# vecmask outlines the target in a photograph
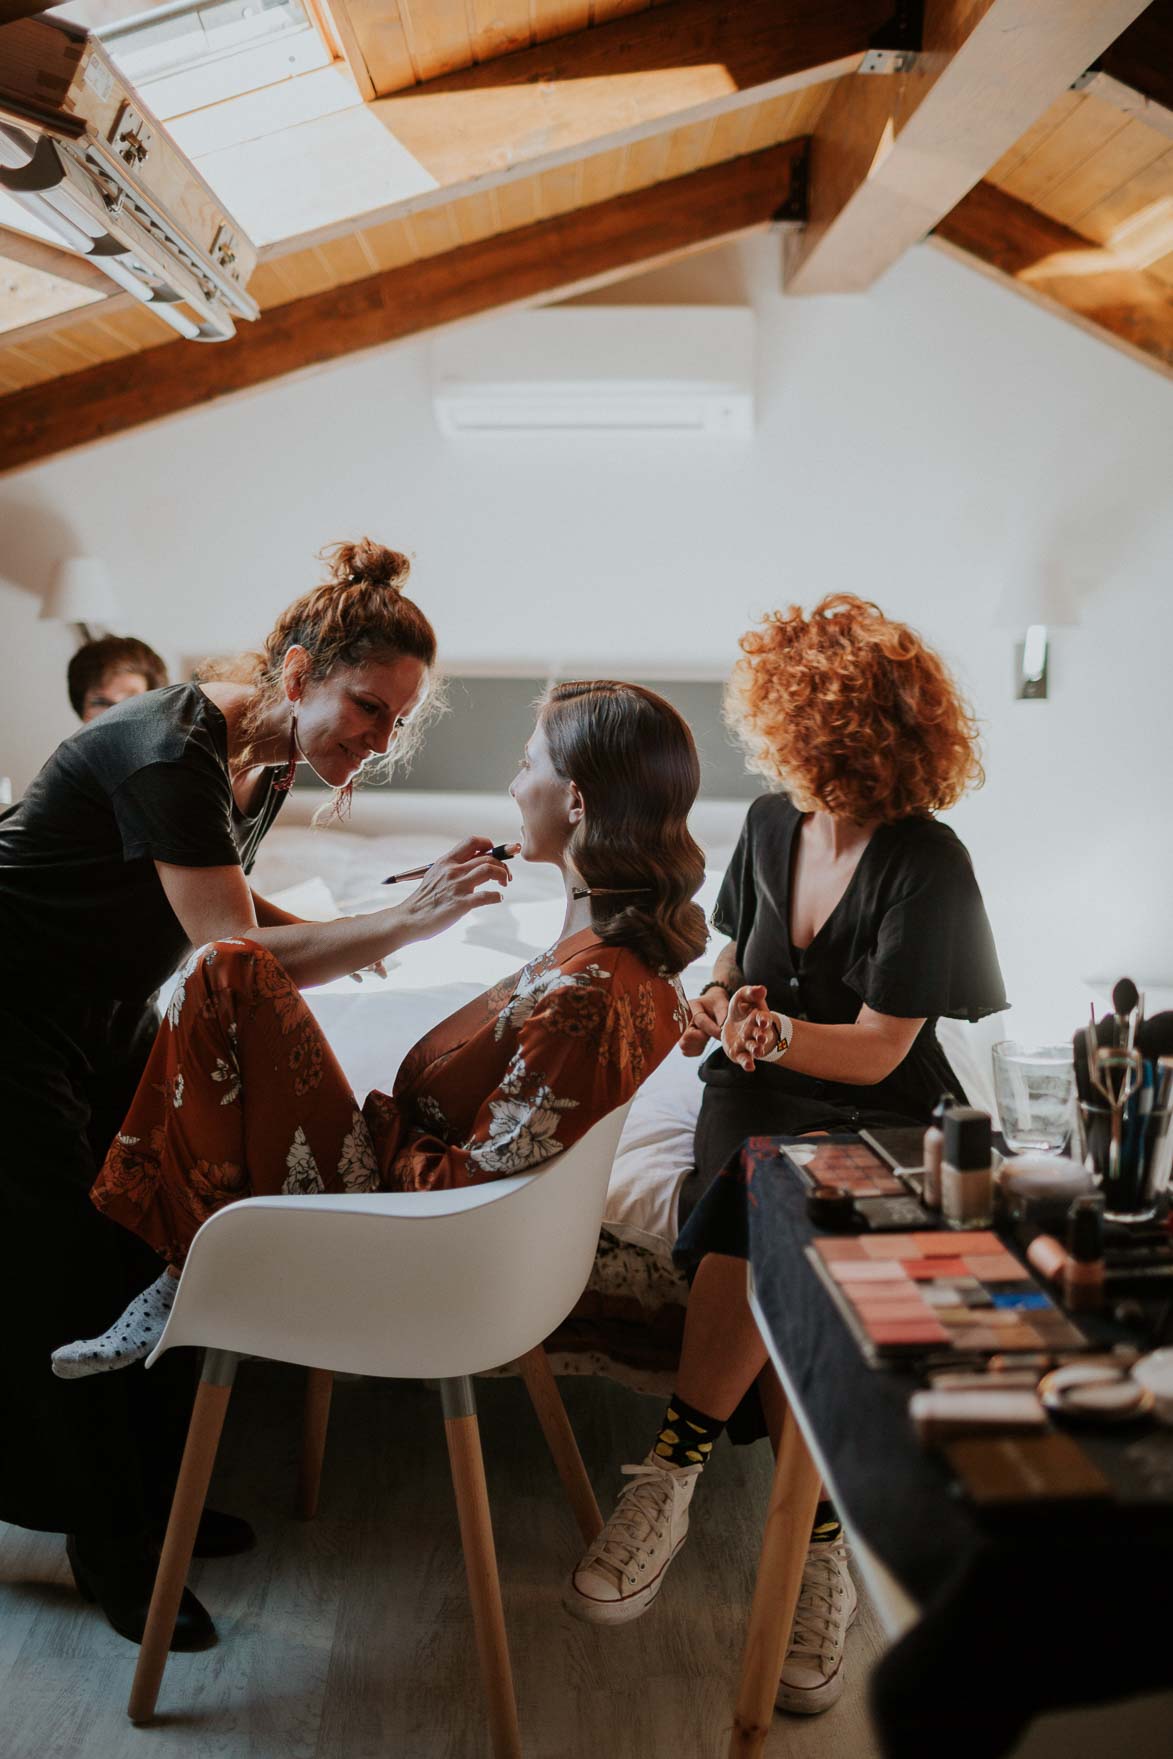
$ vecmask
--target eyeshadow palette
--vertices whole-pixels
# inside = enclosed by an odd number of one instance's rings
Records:
[[[849,1192],[853,1198],[894,1197],[906,1195],[906,1187],[876,1151],[857,1139],[823,1141],[811,1153],[804,1144],[798,1156],[790,1146],[785,1152],[804,1184],[836,1186]]]
[[[1050,1353],[1088,1348],[1086,1340],[992,1232],[925,1232],[814,1240],[806,1254],[832,1294],[869,1361],[873,1363],[922,1355]]]

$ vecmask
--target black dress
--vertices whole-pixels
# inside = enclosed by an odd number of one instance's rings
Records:
[[[681,1218],[686,1219],[732,1154],[749,1135],[926,1123],[942,1091],[966,1098],[935,1033],[939,1016],[976,1020],[1007,1006],[993,939],[968,853],[950,828],[930,818],[912,818],[880,825],[867,843],[840,902],[806,948],[793,947],[790,932],[790,888],[802,816],[784,795],[763,795],[752,804],[713,913],[713,926],[735,941],[738,966],[748,983],[765,985],[770,1007],[797,1019],[829,1024],[853,1022],[863,1003],[880,1013],[926,1020],[904,1060],[881,1082],[865,1087],[817,1079],[778,1065],[759,1064],[748,1074],[717,1048],[699,1071],[705,1089],[696,1136],[696,1168],[681,1193]]]
[[[4,1428],[0,1449],[0,1520],[45,1530],[135,1532],[144,1522],[147,1500],[167,1502],[186,1415],[192,1369],[181,1351],[146,1375],[142,1368],[70,1382],[51,1376],[48,1354],[60,1343],[102,1331],[160,1267],[153,1254],[91,1207],[88,1189],[131,1100],[157,1025],[153,995],[189,950],[154,868],[155,860],[187,867],[242,865],[246,874],[282,800],[269,781],[256,813],[242,816],[232,796],[225,718],[199,687],[185,683],[146,693],[113,708],[63,742],[0,826],[0,1289]]]

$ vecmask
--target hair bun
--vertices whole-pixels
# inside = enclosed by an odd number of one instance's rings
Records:
[[[411,569],[410,559],[404,553],[385,547],[365,537],[354,543],[341,543],[322,553],[328,564],[335,585],[366,585],[401,590],[409,577]]]

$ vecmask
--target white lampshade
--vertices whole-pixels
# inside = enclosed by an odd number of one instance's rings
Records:
[[[42,602],[41,620],[58,620],[71,623],[110,626],[121,614],[105,562],[93,557],[73,557],[60,562],[55,567]]]

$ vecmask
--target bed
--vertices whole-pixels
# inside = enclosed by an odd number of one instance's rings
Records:
[[[670,1389],[683,1325],[687,1286],[671,1262],[680,1186],[692,1164],[692,1139],[701,1096],[696,1063],[674,1050],[641,1090],[632,1106],[615,1159],[594,1269],[581,1303],[548,1345],[556,1373],[603,1374],[637,1391],[666,1395]],[[343,978],[306,993],[360,1100],[372,1086],[389,1087],[403,1054],[424,1031],[475,994],[516,970],[555,939],[563,915],[561,889],[552,869],[517,863],[505,904],[473,913],[444,937],[404,949],[389,962],[386,980],[368,975],[360,985]],[[349,822],[312,825],[327,796],[296,790],[263,846],[252,879],[257,891],[302,917],[325,920],[341,912],[366,913],[407,894],[411,887],[382,887],[384,876],[424,862],[465,834],[477,832],[503,841],[516,831],[516,808],[502,795],[388,789],[358,796]],[[706,854],[708,873],[700,901],[709,913],[744,816],[745,801],[714,799],[698,803],[690,823]],[[942,1021],[940,1031],[947,1053],[974,1103],[992,1108],[988,1047],[1001,1033],[997,1019],[971,1026]],[[687,993],[695,994],[712,973],[709,953],[683,974]]]

